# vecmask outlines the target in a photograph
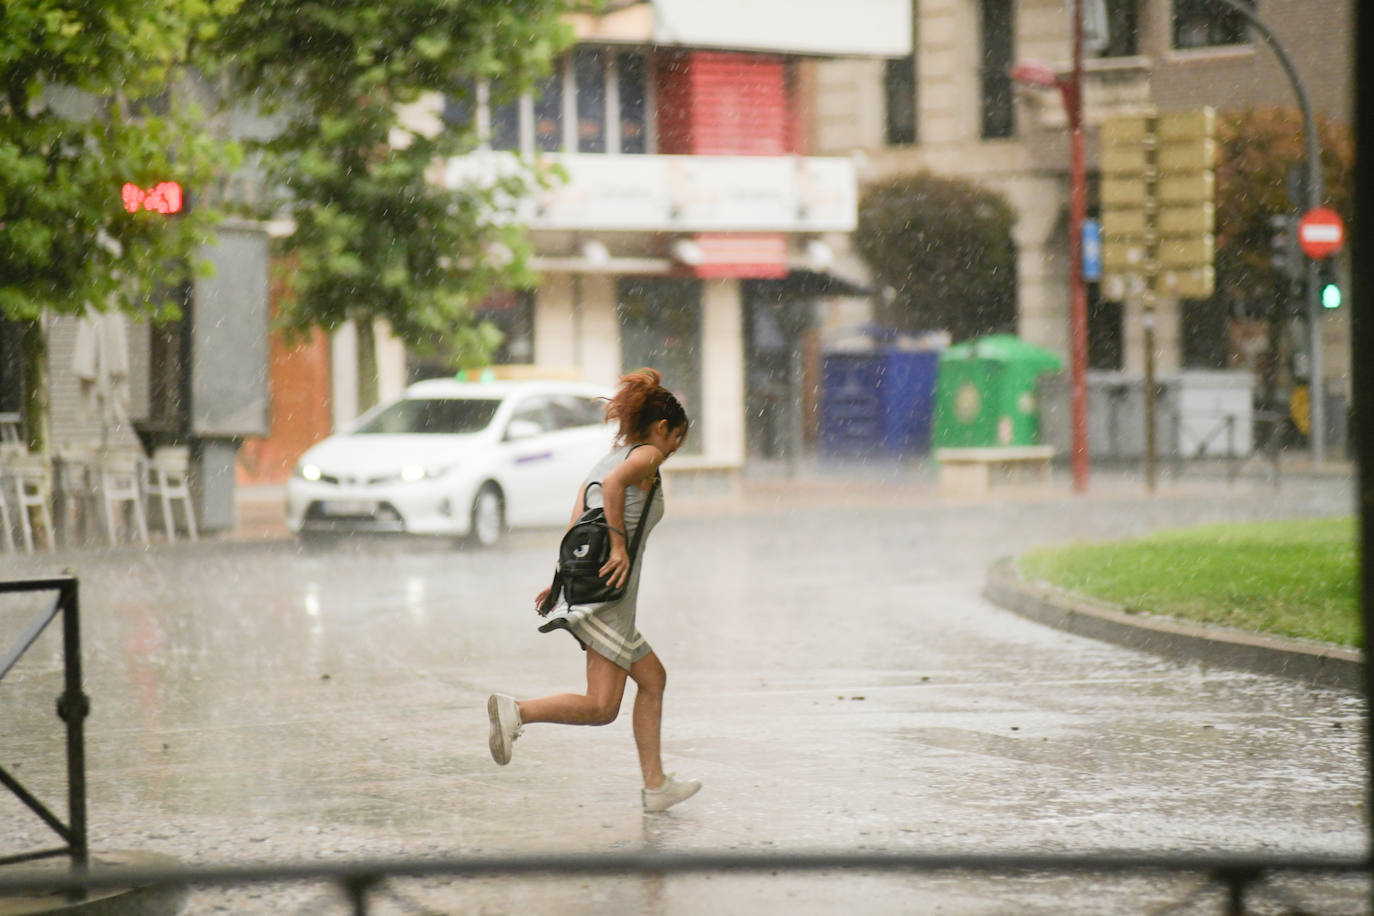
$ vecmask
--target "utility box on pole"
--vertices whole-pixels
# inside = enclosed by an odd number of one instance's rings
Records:
[[[1147,115],[1110,117],[1102,124],[1100,161],[1101,179],[1100,199],[1102,226],[1102,284],[1106,298],[1117,301],[1140,297],[1153,270],[1156,243],[1154,209],[1154,141],[1153,118]]]
[[[1110,300],[1139,302],[1142,314],[1144,353],[1147,488],[1155,489],[1155,306],[1158,299],[1206,299],[1215,290],[1215,112],[1210,107],[1192,111],[1112,117],[1104,121],[1101,130],[1101,199],[1103,230],[1103,294]]]
[[[1216,150],[1214,109],[1208,107],[1193,111],[1164,113],[1156,121],[1156,162],[1159,178],[1157,186],[1159,249],[1158,294],[1172,298],[1189,299],[1209,299],[1215,290],[1215,172]]]

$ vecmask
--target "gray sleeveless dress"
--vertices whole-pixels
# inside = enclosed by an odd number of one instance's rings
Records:
[[[647,513],[646,528],[632,563],[631,575],[625,591],[618,601],[570,606],[563,594],[538,628],[541,633],[563,628],[575,637],[584,649],[590,648],[627,671],[632,664],[647,656],[652,650],[637,629],[635,620],[638,588],[642,569],[642,559],[649,535],[664,513],[664,498],[661,485],[655,493],[654,504]],[[628,542],[633,542],[641,520],[645,518],[645,504],[649,494],[636,485],[626,489],[624,517]],[[595,464],[584,481],[579,494],[593,481],[600,482],[613,469],[626,459],[634,446],[627,445],[612,450]],[[593,487],[588,497],[588,508],[602,507],[602,487]]]

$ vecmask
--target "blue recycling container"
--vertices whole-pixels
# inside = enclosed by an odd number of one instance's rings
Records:
[[[879,345],[871,353],[834,352],[823,354],[822,362],[819,430],[819,445],[823,454],[840,457],[859,457],[867,455],[905,456],[927,453],[930,444],[939,361],[939,351],[903,349],[893,345]]]

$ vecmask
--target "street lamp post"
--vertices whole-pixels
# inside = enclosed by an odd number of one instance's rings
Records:
[[[1068,79],[1061,78],[1049,65],[1032,61],[1017,63],[1008,73],[1013,81],[1037,87],[1058,89],[1065,107],[1070,135],[1071,154],[1070,169],[1071,192],[1069,218],[1070,254],[1070,292],[1071,462],[1074,490],[1079,493],[1087,491],[1089,467],[1086,376],[1087,354],[1087,301],[1082,258],[1082,236],[1086,210],[1085,167],[1082,98],[1083,68],[1083,29],[1082,0],[1073,0],[1072,69]]]

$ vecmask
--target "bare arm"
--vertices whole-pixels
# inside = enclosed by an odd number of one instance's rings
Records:
[[[626,492],[629,486],[640,486],[652,480],[665,457],[655,446],[648,445],[634,449],[627,459],[613,469],[602,481],[604,509],[607,523],[611,529],[611,555],[600,571],[602,578],[610,585],[620,587],[626,583],[630,569],[624,512]]]

